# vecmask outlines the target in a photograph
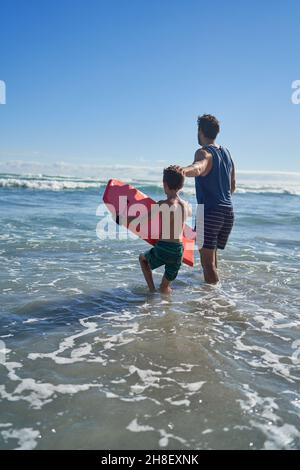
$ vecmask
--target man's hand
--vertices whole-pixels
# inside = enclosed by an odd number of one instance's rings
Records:
[[[184,177],[185,173],[184,175],[185,168],[178,165],[174,165],[174,169],[175,169],[179,172],[183,174]]]
[[[212,155],[207,151],[203,149],[199,149],[195,152],[194,163],[186,167],[177,167],[181,169],[182,173],[185,177],[195,177],[208,174],[212,167]]]

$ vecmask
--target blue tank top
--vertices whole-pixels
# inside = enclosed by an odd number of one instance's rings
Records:
[[[208,175],[195,177],[196,196],[198,204],[204,204],[205,211],[218,207],[232,207],[231,188],[231,176],[233,168],[233,163],[229,151],[222,147],[218,148],[210,145],[203,148],[207,149],[212,154],[213,164],[212,168]]]

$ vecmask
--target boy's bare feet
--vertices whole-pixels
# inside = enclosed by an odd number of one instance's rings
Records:
[[[143,254],[140,254],[139,256],[139,260],[142,271],[150,291],[151,292],[155,292],[155,286],[153,280],[152,271],[147,260]]]
[[[171,294],[172,292],[172,290],[170,286],[170,281],[168,281],[163,275],[162,281],[160,287],[160,292],[164,294]]]
[[[170,287],[166,288],[164,288],[160,287],[160,291],[162,294],[169,295],[172,293],[172,289]]]

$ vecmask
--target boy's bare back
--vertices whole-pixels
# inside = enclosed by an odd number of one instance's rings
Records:
[[[163,240],[173,242],[182,242],[183,236],[183,230],[186,220],[191,214],[191,209],[188,203],[182,199],[177,195],[177,196],[165,199],[158,202],[159,208],[162,215],[162,228],[161,235],[160,239]]]

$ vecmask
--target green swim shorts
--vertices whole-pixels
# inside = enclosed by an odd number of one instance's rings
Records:
[[[172,281],[176,278],[182,263],[183,253],[183,244],[180,242],[171,242],[159,240],[156,245],[144,254],[145,257],[149,264],[151,269],[153,270],[165,264],[165,277],[168,281]]]

